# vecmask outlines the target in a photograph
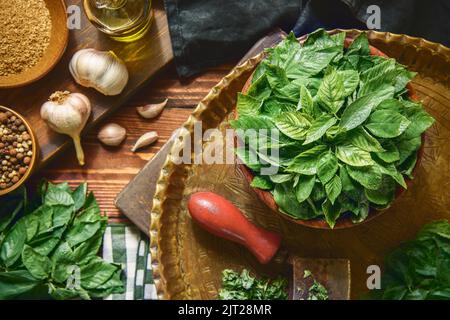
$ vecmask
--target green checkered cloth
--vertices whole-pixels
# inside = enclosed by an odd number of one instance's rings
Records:
[[[114,294],[104,299],[107,300],[152,300],[157,299],[156,290],[153,280],[151,265],[151,258],[148,238],[133,226],[122,224],[110,224],[107,228],[104,236],[103,249],[103,257],[106,261],[121,264],[125,274],[126,284],[126,292],[123,294]]]

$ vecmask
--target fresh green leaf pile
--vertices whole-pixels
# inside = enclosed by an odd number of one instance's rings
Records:
[[[280,278],[272,281],[267,279],[257,279],[251,276],[248,271],[244,269],[240,274],[232,270],[223,270],[222,287],[219,293],[219,299],[222,300],[288,300],[287,289],[287,280]]]
[[[49,183],[43,185],[40,199],[33,203],[29,203],[24,190],[5,199],[5,206],[0,207],[0,299],[29,298],[40,298],[69,299],[80,298],[87,299],[104,297],[112,293],[124,293],[121,266],[104,262],[97,254],[100,248],[107,223],[107,218],[101,215],[99,207],[92,193],[87,194],[87,184],[81,184],[74,192],[66,183],[55,185]]]
[[[234,129],[256,129],[279,130],[279,139],[262,135],[252,138],[240,135],[246,146],[237,149],[237,156],[257,175],[251,186],[270,191],[282,212],[296,219],[324,218],[333,228],[338,218],[345,213],[350,213],[355,223],[365,220],[371,207],[386,208],[393,202],[398,185],[406,189],[405,176],[411,178],[421,143],[421,136],[435,121],[424,109],[421,103],[410,101],[406,85],[415,75],[393,59],[371,56],[367,37],[363,32],[348,48],[344,48],[345,32],[330,36],[324,30],[318,30],[309,36],[302,46],[292,33],[278,46],[269,50],[267,58],[260,64],[254,74],[251,85],[246,94],[239,94],[237,106],[239,118],[231,123]],[[261,170],[270,165],[279,167],[278,174],[269,176],[261,174]],[[279,152],[279,160],[271,157],[275,150]]]
[[[415,240],[406,243],[391,253],[386,260],[385,272],[382,277],[382,290],[377,290],[372,298],[391,300],[424,300],[428,299],[435,300],[439,299],[450,300],[450,224],[447,220],[433,222],[427,225],[419,232]]]
[[[322,284],[315,279],[310,270],[305,270],[304,273],[304,279],[310,278],[313,280],[313,284],[308,288],[308,294],[306,298],[306,300],[329,300],[329,296],[328,291]]]

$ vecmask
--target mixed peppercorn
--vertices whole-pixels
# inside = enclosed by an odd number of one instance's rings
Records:
[[[6,189],[11,187],[15,184],[19,182],[29,169],[33,156],[32,146],[33,142],[31,136],[22,120],[9,111],[3,112],[0,108],[0,190]]]

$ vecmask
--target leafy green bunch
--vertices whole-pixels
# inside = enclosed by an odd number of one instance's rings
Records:
[[[107,218],[101,215],[99,207],[92,192],[88,196],[86,184],[82,184],[74,191],[65,183],[56,185],[48,183],[42,186],[38,200],[28,201],[25,189],[14,195],[2,200],[0,211],[0,299],[27,298],[43,298],[68,299],[81,298],[86,299],[104,297],[112,293],[122,293],[124,289],[121,266],[103,261],[98,255],[107,223]]]
[[[450,300],[450,225],[448,221],[444,220],[430,223],[422,228],[415,240],[407,242],[392,252],[386,259],[386,270],[382,278],[382,289],[373,294],[372,298],[391,300],[423,300],[430,299],[435,300],[439,299]]]
[[[412,178],[412,171],[415,166],[423,132],[433,124],[434,120],[423,108],[422,104],[410,100],[406,85],[416,75],[392,59],[371,55],[367,35],[363,33],[355,39],[349,47],[345,48],[345,32],[329,36],[324,30],[318,30],[310,35],[302,46],[292,33],[278,46],[268,50],[267,56],[254,73],[251,85],[246,93],[238,95],[237,109],[239,118],[231,122],[232,127],[241,132],[248,130],[279,130],[278,138],[263,134],[251,139],[240,133],[245,146],[237,148],[237,155],[255,174],[252,187],[271,191],[281,211],[296,219],[325,218],[330,227],[334,227],[338,218],[345,213],[350,213],[355,223],[366,220],[370,207],[387,208],[394,199],[397,185],[406,188],[404,176]],[[269,166],[278,166],[278,174],[262,175],[262,169]]]
[[[272,281],[268,279],[257,279],[249,274],[248,270],[244,269],[240,274],[232,270],[227,269],[222,272],[222,287],[219,293],[219,299],[222,300],[288,300],[287,289],[287,279],[279,278]]]

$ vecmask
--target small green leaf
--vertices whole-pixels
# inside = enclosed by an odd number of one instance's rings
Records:
[[[358,72],[353,70],[346,70],[342,71],[338,71],[339,76],[342,78],[344,86],[343,91],[344,89],[344,93],[343,96],[346,97],[350,96],[356,89],[358,86],[360,81]]]
[[[388,99],[393,97],[395,90],[393,86],[385,86],[374,92],[373,92],[356,100],[345,109],[342,115],[341,120],[340,126],[345,129],[351,130],[357,127],[366,121],[370,115],[373,109],[384,100]]]
[[[0,272],[0,300],[7,300],[16,298],[22,295],[32,291],[41,285],[41,281],[32,276],[27,270],[14,270],[7,272]]]
[[[332,72],[327,73],[323,79],[318,91],[318,97],[323,104],[333,113],[337,113],[338,110],[342,107],[344,100],[344,96],[345,92],[344,87],[344,81],[341,74],[334,70],[330,71]]]
[[[338,159],[347,164],[351,166],[358,167],[369,166],[374,164],[374,163],[369,152],[363,150],[358,148],[351,145],[343,145],[336,148],[336,155]]]
[[[323,115],[315,120],[312,124],[310,128],[308,130],[306,134],[306,139],[304,143],[302,144],[306,145],[318,140],[325,134],[328,129],[334,125],[337,121],[338,120],[334,117],[329,115]]]
[[[268,178],[260,176],[255,176],[251,183],[251,187],[256,188],[258,188],[264,190],[271,190],[274,188],[274,184]]]
[[[311,116],[315,116],[314,106],[314,102],[312,96],[310,92],[306,87],[305,85],[301,85],[300,90],[300,99],[298,104],[297,109]]]
[[[336,174],[325,186],[325,188],[328,198],[333,206],[338,196],[341,194],[342,190],[342,184],[341,179]]]
[[[12,266],[19,258],[22,252],[26,239],[27,239],[26,226],[23,219],[21,219],[7,232],[1,244],[0,251],[0,259],[6,267]]]
[[[358,127],[350,132],[349,135],[350,142],[353,146],[358,147],[358,148],[368,152],[381,152],[385,151],[384,149],[378,140],[370,135],[363,127]]]
[[[287,136],[295,140],[304,140],[307,131],[311,124],[300,112],[287,112],[289,113],[284,113],[277,118],[275,124],[280,131]]]
[[[328,200],[326,200],[322,205],[322,209],[324,213],[326,222],[327,222],[329,226],[333,229],[341,213],[341,208],[338,202],[337,201],[334,205]]]
[[[295,190],[296,197],[299,203],[301,203],[308,199],[314,187],[316,178],[315,176],[310,176],[300,175]]]
[[[365,194],[368,200],[373,203],[380,206],[385,207],[389,205],[393,201],[395,197],[396,185],[393,179],[385,175],[382,180],[381,187],[376,190],[365,189]]]
[[[379,110],[371,114],[365,127],[373,134],[378,137],[383,138],[394,138],[399,136],[407,129],[410,124],[409,120],[400,114],[394,111],[386,110]]]
[[[360,184],[367,189],[372,190],[377,190],[381,187],[382,181],[382,174],[378,166],[374,165],[373,166],[361,167],[356,167],[346,166],[346,169],[351,178],[356,181]]]
[[[392,163],[397,161],[400,160],[400,154],[398,149],[395,144],[391,141],[387,141],[383,144],[385,151],[383,152],[377,152],[376,155],[382,160],[387,163]]]
[[[305,175],[315,175],[317,172],[318,162],[321,156],[328,148],[324,145],[320,145],[312,148],[302,153],[293,160],[289,165],[287,169],[288,172],[293,172]]]
[[[327,182],[331,180],[336,173],[339,167],[338,165],[338,161],[336,157],[332,152],[328,152],[321,157],[318,163],[318,167],[317,174],[322,184],[326,184]]]
[[[255,98],[249,95],[243,95],[242,93],[238,93],[237,106],[237,111],[239,115],[257,115],[259,114],[259,110],[262,104],[262,101]]]
[[[34,249],[27,245],[25,245],[22,254],[22,260],[25,266],[30,273],[37,279],[47,279],[51,271],[52,265],[50,259],[46,256],[40,254],[34,250]]]
[[[273,183],[277,183],[278,184],[290,181],[294,179],[294,174],[279,174],[275,175],[271,175],[270,177],[270,179]]]

